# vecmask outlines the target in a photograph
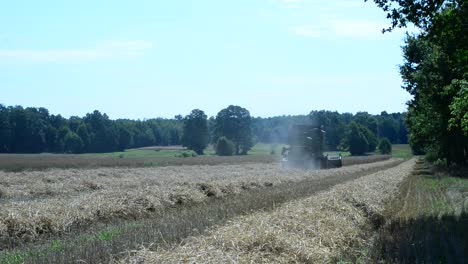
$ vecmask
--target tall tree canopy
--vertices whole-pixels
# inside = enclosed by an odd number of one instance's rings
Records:
[[[369,151],[369,143],[365,134],[366,128],[360,125],[355,122],[351,122],[349,126],[349,130],[345,139],[347,143],[349,151],[352,155],[362,155],[366,152]]]
[[[215,143],[220,137],[224,136],[233,142],[235,146],[235,154],[246,154],[250,150],[253,145],[253,141],[251,125],[251,118],[250,114],[248,110],[239,106],[230,105],[226,108],[221,110],[217,115],[215,120],[215,124],[214,133],[215,134],[214,141]]]
[[[183,128],[183,134],[182,141],[183,145],[190,149],[195,151],[197,154],[202,155],[205,148],[207,147],[209,139],[208,129],[207,116],[203,111],[198,109],[193,109],[190,114],[186,116],[183,120],[184,123]]]
[[[467,92],[468,68],[468,3],[463,0],[444,1],[440,0],[405,1],[389,0],[373,0],[377,5],[387,12],[387,17],[392,20],[392,25],[389,29],[397,27],[403,27],[411,23],[421,30],[417,35],[408,35],[403,48],[404,64],[399,68],[404,81],[404,87],[413,97],[408,106],[407,122],[408,126],[410,143],[416,152],[427,152],[435,159],[445,160],[449,164],[453,163],[460,164],[468,163],[468,114]]]

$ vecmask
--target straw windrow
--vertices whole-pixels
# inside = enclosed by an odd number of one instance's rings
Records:
[[[381,162],[351,166],[337,169],[319,171],[283,170],[276,164],[221,165],[213,166],[193,166],[125,169],[119,168],[106,168],[87,170],[79,170],[75,169],[22,172],[18,173],[0,172],[0,184],[7,195],[0,200],[0,241],[31,241],[48,234],[63,233],[75,229],[84,228],[90,224],[108,219],[119,218],[128,218],[135,219],[180,204],[197,203],[212,197],[218,197],[259,188],[266,188],[289,182],[298,182],[308,179],[317,179],[334,176],[342,176],[395,164],[395,159]]]
[[[167,249],[160,249],[154,252],[147,250],[141,250],[133,253],[127,258],[122,260],[122,263],[296,263],[332,263],[344,258],[354,260],[362,255],[361,249],[370,243],[370,236],[367,230],[377,224],[376,220],[383,214],[386,203],[398,192],[398,184],[409,175],[414,164],[414,160],[410,160],[396,167],[369,175],[350,182],[338,185],[329,190],[308,198],[288,203],[270,212],[261,212],[239,217],[225,225],[211,230],[208,235],[189,238],[182,245]]]

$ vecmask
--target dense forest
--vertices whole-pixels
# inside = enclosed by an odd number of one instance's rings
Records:
[[[257,117],[250,118],[249,111],[234,105],[220,111],[217,117],[207,118],[201,110],[194,111],[185,117],[178,115],[171,119],[158,118],[143,120],[135,120],[123,119],[111,120],[107,115],[96,110],[81,117],[73,116],[67,119],[59,115],[50,114],[46,108],[39,108],[15,106],[7,106],[0,105],[0,153],[39,153],[43,152],[64,153],[109,152],[154,145],[179,145],[183,144],[190,147],[190,144],[185,144],[184,139],[196,137],[202,137],[204,141],[214,143],[222,136],[227,136],[240,146],[240,153],[245,152],[256,142],[271,143],[287,143],[288,129],[292,124],[314,124],[323,126],[326,133],[326,143],[327,149],[333,150],[346,147],[345,137],[351,123],[359,125],[370,139],[387,138],[393,143],[407,143],[407,133],[403,122],[404,114],[383,112],[379,115],[372,115],[365,112],[360,112],[356,114],[325,111],[312,111],[309,115],[281,116],[265,118]],[[236,139],[234,134],[230,135],[230,126],[236,125],[237,120],[231,120],[230,125],[224,117],[230,115],[229,109],[239,110],[243,121],[243,136]],[[189,123],[194,118],[198,117],[206,120],[207,129],[196,130],[202,123]],[[242,131],[238,128],[234,131]]]
[[[73,116],[68,119],[58,115],[51,115],[47,109],[16,106],[5,107],[0,104],[0,152],[7,153],[38,153],[43,152],[66,153],[109,152],[139,147],[157,145],[176,145],[180,144],[181,133],[180,120],[173,119],[126,120],[128,119],[111,120],[106,114],[101,113],[97,110],[82,117]]]

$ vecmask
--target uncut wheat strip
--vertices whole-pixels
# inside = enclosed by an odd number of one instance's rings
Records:
[[[199,183],[203,183],[210,187],[217,196],[247,188],[257,188],[267,181],[276,183],[343,175],[368,169],[377,166],[383,166],[396,161],[385,161],[380,163],[359,165],[338,169],[322,171],[311,171],[291,170],[285,171],[277,166],[259,164],[219,166],[166,167],[161,169],[114,169],[84,170],[53,170],[48,173],[40,172],[35,172],[31,175],[20,177],[19,183],[38,177],[43,184],[43,178],[47,176],[48,182],[56,182],[62,180],[65,190],[68,183],[72,186],[81,190],[77,185],[92,186],[91,190],[72,196],[52,196],[37,200],[3,203],[0,215],[0,224],[8,226],[10,236],[21,238],[32,239],[41,234],[67,231],[70,227],[95,222],[100,219],[114,217],[137,217],[145,213],[150,209],[154,210],[172,204],[178,200],[193,202],[203,201],[206,197],[200,189]],[[227,179],[225,174],[230,175]]]
[[[122,260],[122,263],[211,263],[229,262],[234,263],[270,262],[281,263],[329,263],[335,261],[341,255],[353,256],[358,254],[354,250],[365,244],[367,239],[361,229],[368,223],[366,215],[360,207],[356,207],[356,202],[361,203],[379,212],[383,210],[385,204],[397,191],[399,183],[408,176],[414,164],[414,159],[391,169],[369,175],[348,183],[337,185],[329,191],[323,192],[308,198],[286,204],[271,212],[261,212],[246,216],[240,217],[223,226],[211,230],[208,235],[187,239],[184,244],[168,250],[161,249],[155,252],[144,250],[135,252],[133,256]]]

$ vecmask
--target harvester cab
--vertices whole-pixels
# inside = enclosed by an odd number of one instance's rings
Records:
[[[342,166],[342,159],[341,155],[335,156],[324,155],[324,145],[325,131],[323,131],[321,127],[310,125],[293,125],[289,130],[289,135],[288,139],[289,147],[283,148],[282,155],[282,166],[285,167],[312,169],[319,169],[336,168]]]

